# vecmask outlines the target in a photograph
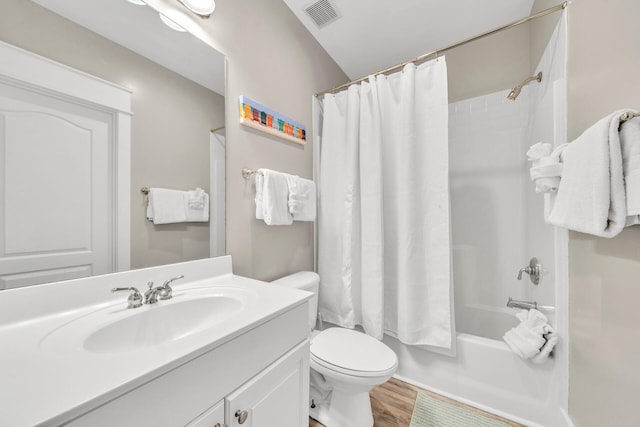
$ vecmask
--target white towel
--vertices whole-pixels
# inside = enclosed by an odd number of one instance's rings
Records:
[[[560,161],[560,154],[567,144],[563,144],[552,151],[552,145],[548,143],[542,143],[540,142],[530,147],[527,153],[528,160],[532,161],[532,166],[530,170],[530,175],[531,179],[535,184],[535,191],[539,193],[557,192],[560,183],[562,172],[562,164]]]
[[[558,340],[558,336],[549,324],[545,315],[537,310],[532,309],[530,310],[523,310],[517,313],[516,317],[520,320],[520,324],[505,333],[503,339],[512,351],[524,360],[530,360],[535,363],[543,363],[548,357]]]
[[[622,110],[605,117],[588,129],[579,137],[565,147],[561,154],[563,165],[561,182],[547,218],[548,223],[577,231],[604,237],[612,237],[620,233],[626,222],[626,209],[621,150],[618,131]]]
[[[148,195],[147,218],[157,224],[163,224],[183,222],[187,220],[187,214],[185,202],[185,193],[182,191],[160,188],[151,188]]]
[[[290,225],[293,221],[293,217],[289,211],[288,202],[288,189],[287,174],[277,172],[267,169],[259,169],[259,172],[262,173],[262,189],[261,193],[262,209],[262,218],[267,225]]]
[[[188,194],[193,192],[187,192],[187,204],[186,209],[187,217],[186,222],[209,222],[209,197],[207,193],[202,190],[203,193],[200,197],[202,198],[202,202],[196,205],[202,207],[192,207],[190,201],[190,197]]]
[[[196,189],[196,191],[183,191],[160,188],[151,188],[148,195],[147,218],[157,225],[162,224],[166,224],[188,222],[207,222],[209,219],[209,196],[202,189]],[[202,200],[201,207],[194,208],[190,206],[190,202],[194,193],[198,193]],[[197,191],[202,190],[202,193]]]
[[[623,163],[623,171],[625,187],[626,205],[626,226],[640,224],[640,118],[634,118],[623,123],[620,128],[620,141]]]
[[[187,191],[188,197],[188,207],[191,209],[205,209],[205,198],[206,194],[204,190],[198,187],[195,191]]]
[[[256,219],[264,220],[263,209],[263,203],[262,196],[263,192],[264,178],[261,173],[254,174],[255,178],[255,195],[256,215]]]
[[[314,221],[316,217],[316,187],[313,181],[305,179],[292,175],[288,175],[287,178],[289,194],[288,197],[288,204],[289,210],[294,220],[299,221]]]

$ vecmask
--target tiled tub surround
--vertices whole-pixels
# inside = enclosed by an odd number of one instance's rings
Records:
[[[213,357],[214,367],[210,372],[192,372],[197,376],[212,376],[213,381],[202,397],[192,386],[180,392],[189,396],[189,407],[196,413],[180,415],[178,407],[169,408],[177,414],[176,422],[188,421],[220,399],[296,346],[308,347],[308,333],[306,325],[308,292],[268,286],[261,282],[232,274],[232,258],[228,256],[4,291],[0,295],[0,340],[3,350],[0,354],[0,401],[4,402],[2,413],[3,424],[15,426],[58,425],[75,419],[102,405],[107,408],[128,392],[132,395],[165,374],[179,372],[183,368]],[[233,289],[245,296],[242,310],[210,327],[202,328],[175,341],[129,351],[110,352],[91,352],[83,348],[83,340],[92,330],[90,326],[78,334],[76,342],[67,337],[67,344],[51,343],[52,337],[82,318],[86,319],[106,310],[133,312],[158,309],[172,300],[160,301],[153,306],[127,309],[127,293],[111,294],[111,288],[135,286],[143,293],[148,282],[153,281],[157,285],[176,275],[185,275],[184,279],[172,283],[174,300],[196,295]],[[154,405],[152,412],[139,408],[130,415],[133,421],[137,412],[153,414],[160,407]],[[243,351],[257,345],[261,351]],[[233,344],[244,353],[235,355]]]

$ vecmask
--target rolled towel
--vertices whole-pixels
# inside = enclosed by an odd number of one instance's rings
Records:
[[[510,349],[521,358],[525,360],[530,360],[535,363],[541,363],[546,360],[558,341],[558,337],[552,327],[548,324],[548,320],[544,314],[534,309],[529,310],[523,310],[517,313],[516,317],[520,320],[520,324],[505,333],[503,339]]]
[[[552,144],[539,142],[530,147],[527,153],[527,157],[532,162],[532,166],[530,170],[530,175],[531,179],[535,184],[535,191],[538,193],[556,192],[560,184],[563,166],[560,160],[560,155],[566,146],[566,144],[562,144],[554,150],[552,150]]]
[[[529,359],[538,354],[546,342],[542,335],[536,333],[524,324],[520,323],[517,327],[513,328],[504,335],[504,340],[511,349],[522,358]]]
[[[533,363],[540,364],[547,360],[551,352],[557,343],[559,338],[558,335],[551,327],[547,325],[547,332],[543,335],[546,341],[544,345],[540,350],[538,354],[532,357],[531,360]]]

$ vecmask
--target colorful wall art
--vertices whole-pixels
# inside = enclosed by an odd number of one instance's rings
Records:
[[[246,126],[254,128],[284,139],[300,144],[306,144],[306,131],[304,125],[297,122],[254,101],[244,96],[239,96],[240,123]]]

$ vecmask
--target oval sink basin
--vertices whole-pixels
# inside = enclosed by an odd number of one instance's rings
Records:
[[[142,348],[166,343],[190,335],[224,320],[241,310],[243,306],[242,301],[236,298],[220,295],[191,299],[167,304],[164,300],[150,307],[141,307],[142,311],[104,326],[89,335],[85,340],[83,346],[88,351],[98,353],[109,353],[130,351]]]
[[[58,353],[62,351],[82,351],[99,354],[111,354],[143,350],[162,345],[168,345],[182,339],[207,330],[226,321],[232,320],[257,303],[257,296],[255,292],[235,287],[217,287],[213,288],[194,288],[174,293],[174,298],[133,309],[128,309],[124,300],[81,316],[53,330],[43,338],[40,344],[40,349]]]

